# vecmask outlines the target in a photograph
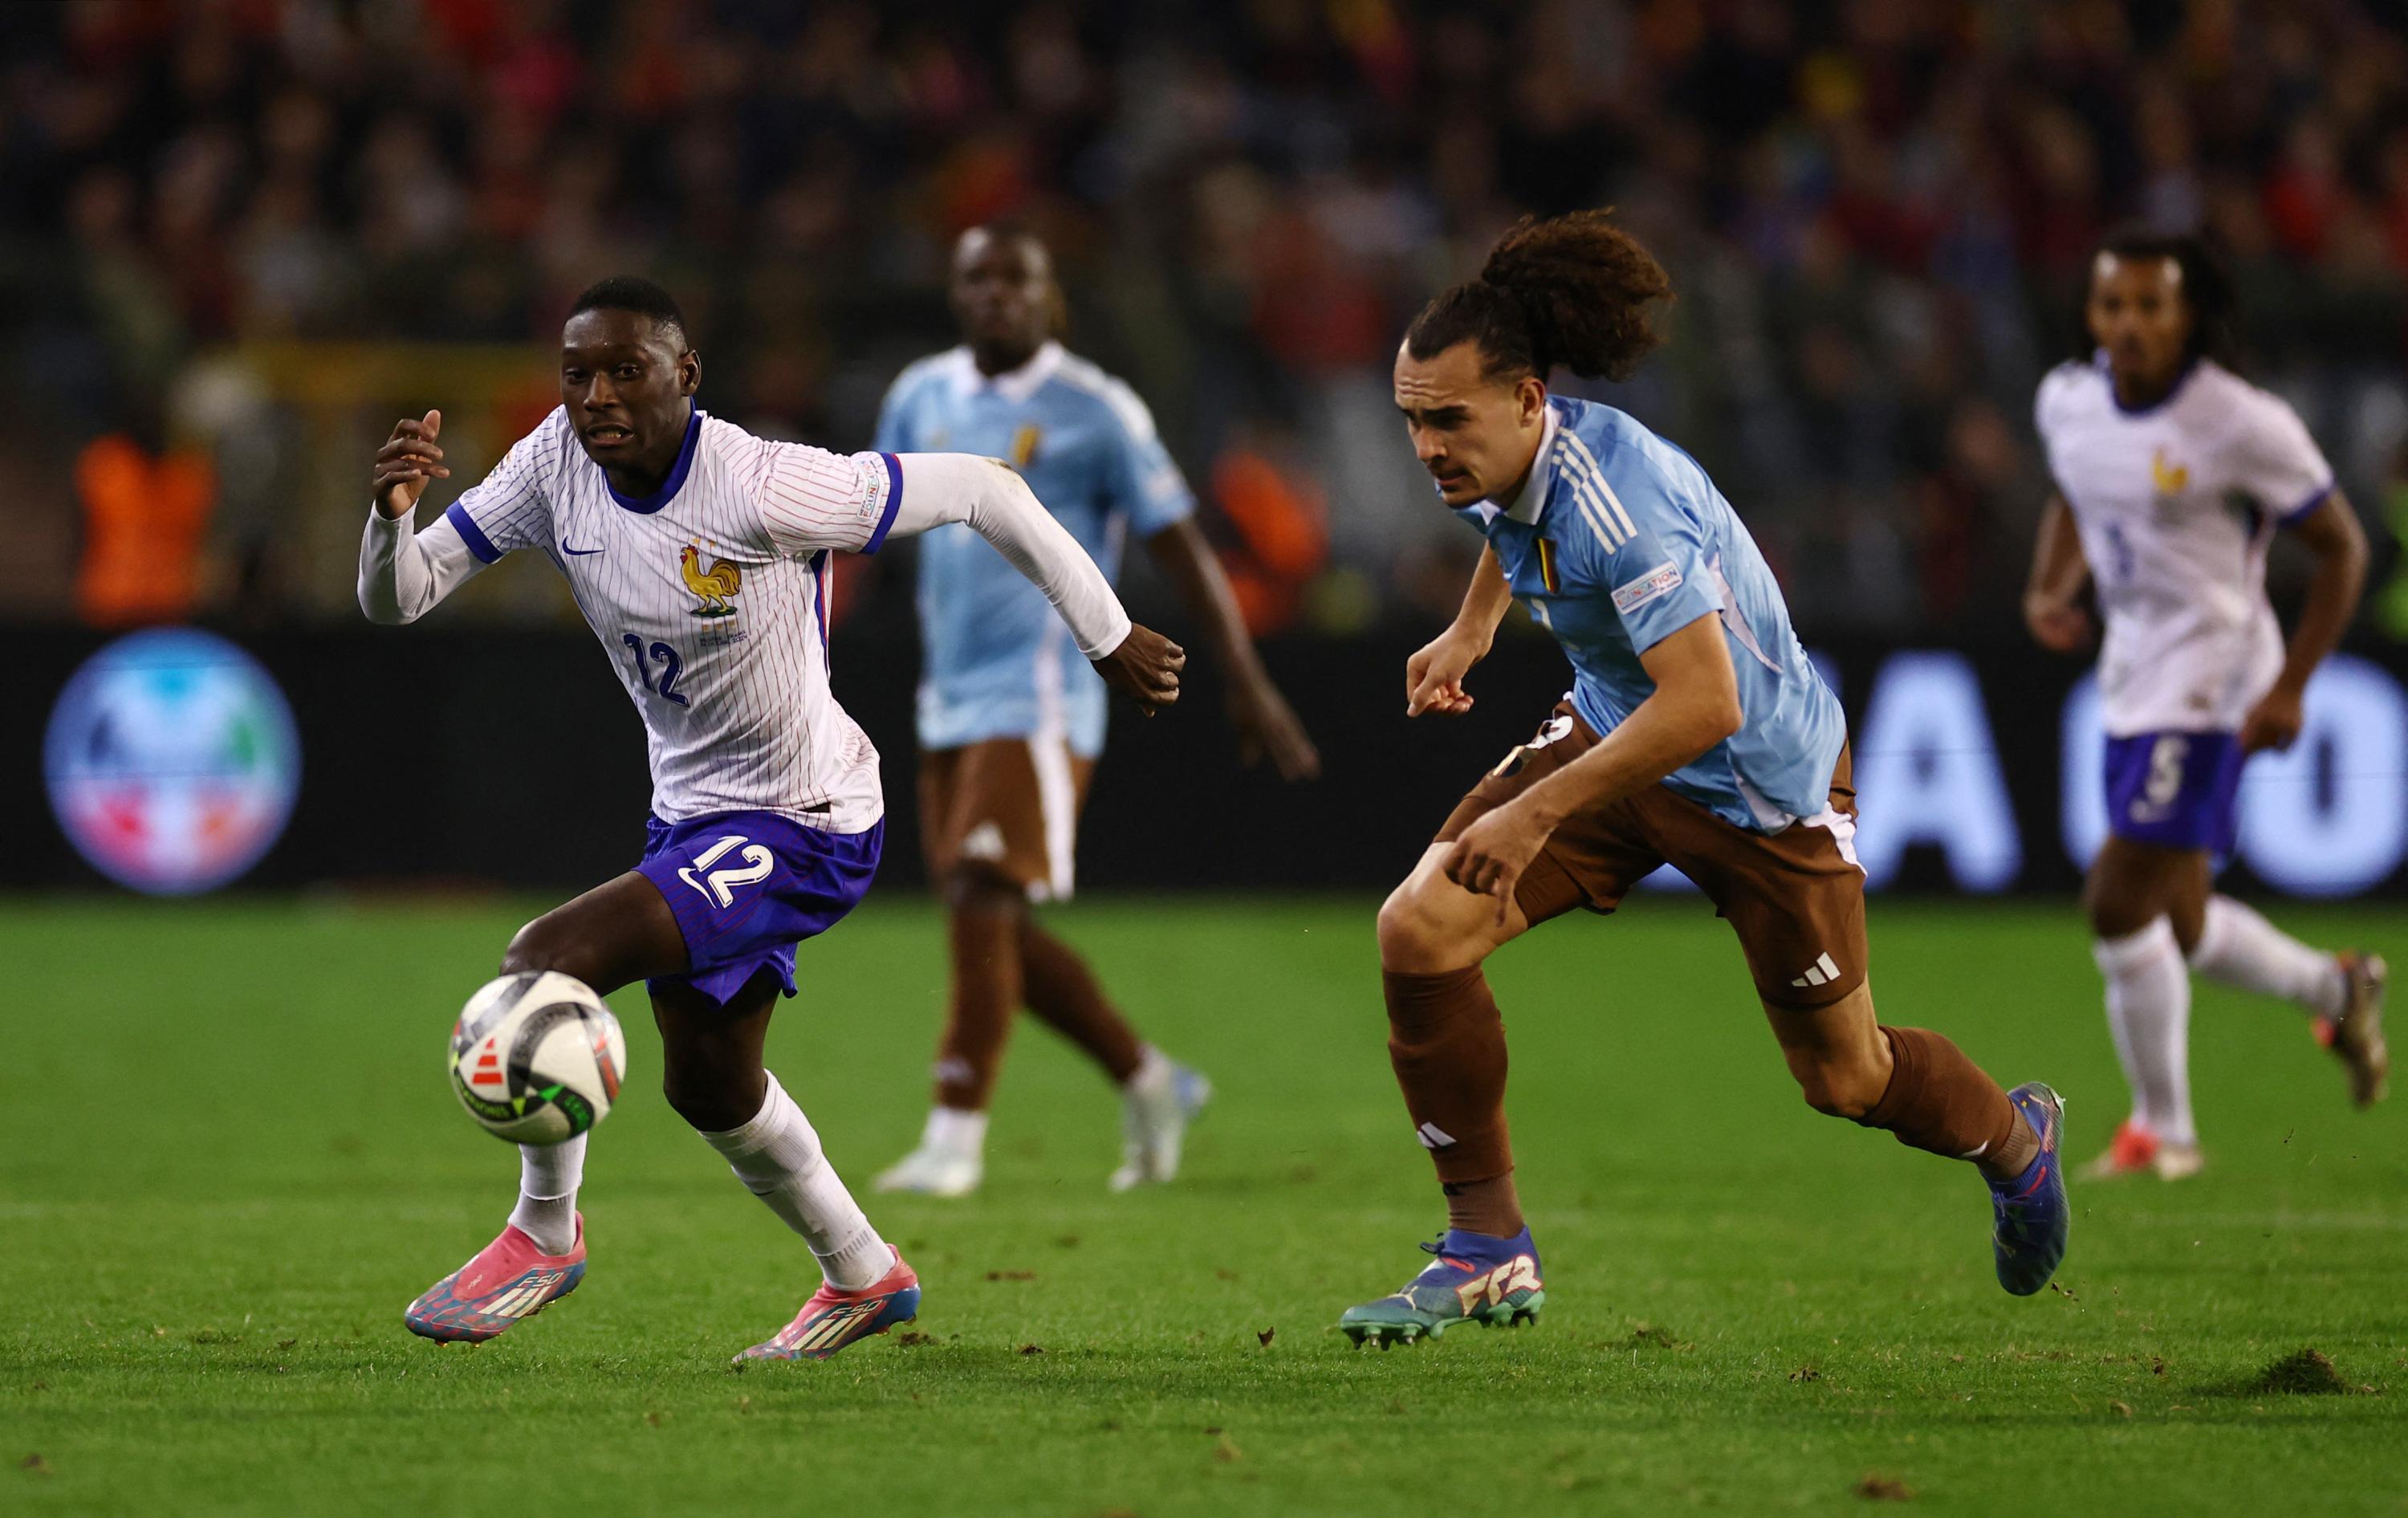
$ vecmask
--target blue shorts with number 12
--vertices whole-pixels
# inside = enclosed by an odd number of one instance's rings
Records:
[[[881,860],[883,821],[858,834],[828,833],[772,812],[738,810],[671,823],[649,817],[646,852],[637,868],[662,893],[681,926],[690,959],[686,974],[652,980],[650,985],[685,984],[724,1004],[764,967],[775,970],[785,995],[794,995],[796,942],[822,933],[847,914],[865,895]]]

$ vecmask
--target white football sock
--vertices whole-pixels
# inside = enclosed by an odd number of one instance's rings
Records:
[[[2165,1143],[2187,1145],[2197,1142],[2187,1082],[2187,1030],[2190,997],[2188,971],[2169,919],[2161,917],[2131,935],[2094,942],[2094,957],[2106,981],[2106,1005],[2116,1047],[2132,1093],[2134,1121]]]
[[[827,1160],[818,1134],[772,1074],[767,1074],[767,1095],[759,1113],[738,1129],[700,1135],[728,1161],[737,1178],[807,1242],[830,1284],[841,1290],[859,1290],[873,1284],[893,1267],[894,1257]]]
[[[1141,1047],[1140,1063],[1121,1087],[1125,1093],[1154,1092],[1168,1090],[1172,1081],[1175,1069],[1173,1063],[1154,1046],[1147,1043]]]
[[[970,1158],[981,1158],[988,1124],[988,1115],[985,1111],[953,1109],[939,1105],[932,1109],[924,1126],[921,1143],[921,1148]]]
[[[521,1196],[508,1221],[528,1235],[548,1255],[566,1254],[576,1243],[575,1206],[591,1132],[551,1145],[521,1145],[522,1171]]]
[[[2201,935],[2190,956],[2191,967],[2223,983],[2288,1000],[2311,1014],[2335,1018],[2344,1010],[2347,985],[2338,959],[2286,935],[2250,907],[2219,894],[2207,900]]]

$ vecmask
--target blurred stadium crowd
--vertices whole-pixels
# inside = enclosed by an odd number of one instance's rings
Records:
[[[11,615],[126,622],[194,609],[243,622],[344,615],[366,457],[399,407],[448,403],[446,375],[494,370],[496,414],[524,422],[543,408],[544,351],[571,293],[600,273],[639,268],[669,282],[695,318],[708,406],[761,431],[857,448],[899,365],[952,340],[940,294],[951,236],[984,218],[1019,215],[1054,239],[1069,297],[1072,342],[1140,388],[1246,569],[1258,622],[1340,630],[1454,605],[1470,540],[1433,507],[1387,401],[1388,357],[1410,313],[1518,213],[1615,203],[1682,287],[1666,352],[1611,397],[1686,446],[1716,475],[1783,572],[1803,628],[1968,637],[2012,628],[2029,531],[2046,490],[2028,421],[2033,383],[2073,347],[2072,306],[2094,236],[2124,218],[2212,230],[2237,267],[2255,375],[2301,407],[2382,542],[2390,541],[2408,428],[2408,44],[2401,4],[2360,1],[1550,0],[1492,7],[1374,0],[875,5],[720,0],[78,0],[0,9],[0,331],[22,392],[0,423],[0,495],[13,536],[0,594]],[[2408,637],[2408,593],[2379,583],[2369,616]],[[314,392],[351,420],[306,420]]]

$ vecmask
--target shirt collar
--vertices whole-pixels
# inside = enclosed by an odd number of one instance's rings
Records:
[[[1023,365],[991,377],[981,373],[968,345],[955,349],[953,375],[956,395],[964,399],[985,389],[1014,404],[1026,403],[1054,374],[1067,355],[1058,341],[1048,339]]]
[[[1547,405],[1541,437],[1530,468],[1522,489],[1512,502],[1489,503],[1498,506],[1502,515],[1522,524],[1536,526],[1553,484],[1553,458],[1559,427],[1558,414],[1551,402]]]
[[[660,486],[648,497],[632,497],[622,494],[604,477],[606,488],[611,499],[623,508],[643,514],[657,513],[675,497],[687,479],[695,456],[698,439],[706,414],[697,407],[690,407],[690,416],[674,465]]]
[[[2181,394],[2204,361],[2195,357],[2187,361],[2166,393],[2156,401],[2146,406],[2133,408],[2125,404],[2115,389],[2110,358],[2103,347],[2095,351],[2093,364],[2105,382],[2111,401],[2116,411],[2127,417],[2139,418],[2154,415],[2170,407]]]

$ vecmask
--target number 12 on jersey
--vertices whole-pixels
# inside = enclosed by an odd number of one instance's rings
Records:
[[[637,676],[646,690],[681,707],[690,705],[688,696],[674,688],[683,666],[681,656],[665,641],[652,641],[648,652],[641,637],[633,633],[625,633],[622,639],[629,651]],[[653,678],[652,666],[655,662],[661,666],[657,680]]]

